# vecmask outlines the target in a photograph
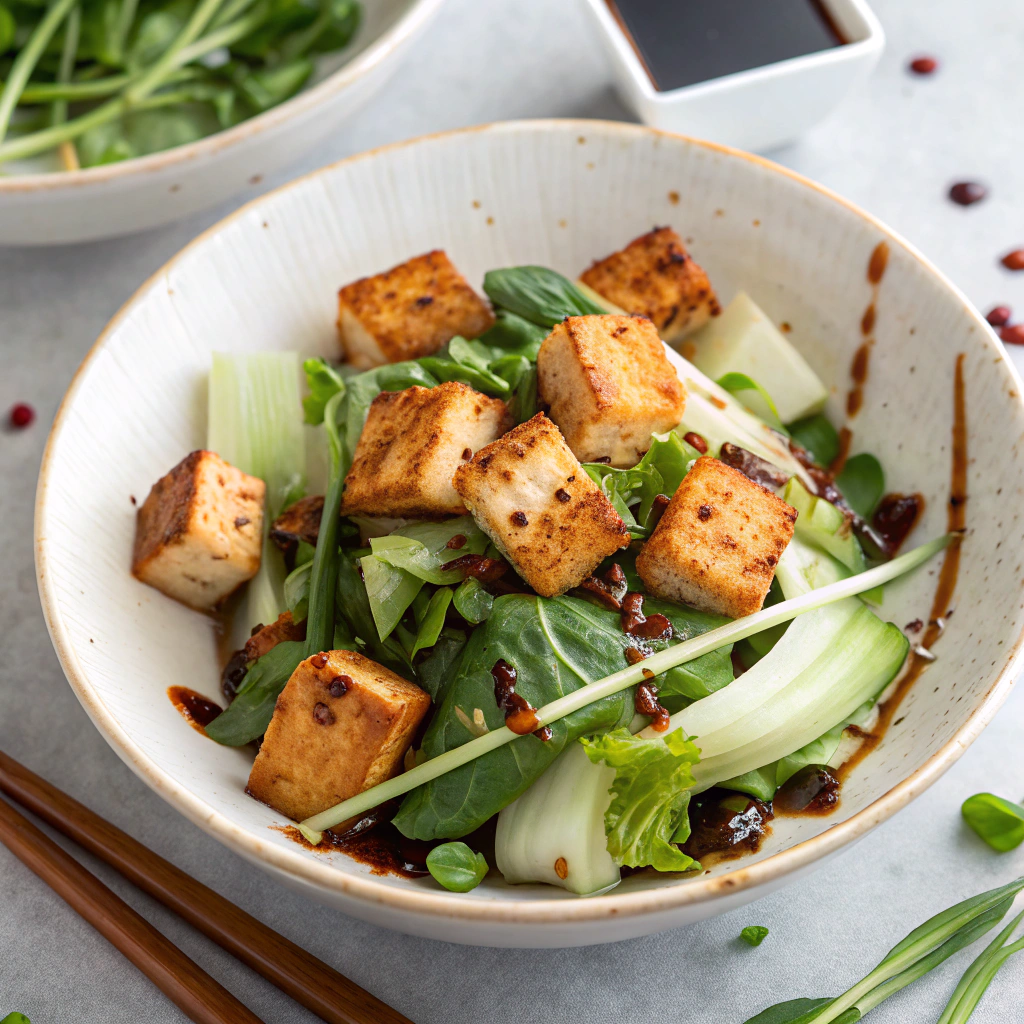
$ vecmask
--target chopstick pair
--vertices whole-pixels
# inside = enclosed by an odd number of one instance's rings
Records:
[[[0,791],[114,869],[328,1024],[413,1024],[409,1019],[228,901],[0,751]],[[0,799],[0,841],[118,949],[197,1024],[262,1024],[259,1018],[9,803]]]

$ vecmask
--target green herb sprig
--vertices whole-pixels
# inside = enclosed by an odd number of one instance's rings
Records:
[[[1007,852],[1020,846],[1024,839],[1024,805],[1012,802],[990,793],[978,793],[968,798],[962,806],[962,816],[975,833],[994,849],[1000,852]]]

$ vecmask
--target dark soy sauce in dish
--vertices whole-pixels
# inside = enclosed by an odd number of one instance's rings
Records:
[[[607,0],[610,11],[659,91],[672,90],[786,60],[835,48],[846,43],[824,3],[818,0],[691,0],[673,5],[660,0]]]

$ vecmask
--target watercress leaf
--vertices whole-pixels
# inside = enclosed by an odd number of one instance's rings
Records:
[[[191,143],[217,131],[219,127],[214,111],[204,103],[183,103],[156,109],[128,113],[118,119],[90,128],[79,136],[76,146],[82,166],[93,166],[146,155]]]
[[[786,430],[780,419],[774,402],[767,390],[751,377],[740,372],[731,372],[722,376],[717,382],[719,386],[734,395],[739,396],[744,405],[774,428],[783,432]]]
[[[852,509],[863,518],[870,518],[885,490],[885,475],[881,465],[875,457],[868,453],[860,453],[847,459],[842,471],[836,476],[836,483]]]
[[[968,798],[962,805],[963,818],[976,834],[994,849],[1000,852],[1006,852],[1020,846],[1024,839],[1024,805],[1007,800],[990,793],[978,793]]]
[[[206,727],[206,734],[217,742],[229,746],[242,746],[262,736],[270,722],[276,701],[291,675],[304,657],[304,643],[296,641],[285,641],[278,644],[250,666],[234,700],[225,711]]]
[[[336,370],[323,359],[311,358],[304,361],[303,366],[309,393],[303,400],[303,405],[306,423],[316,425],[323,422],[326,403],[338,392],[344,392],[346,387],[344,380]]]
[[[839,456],[840,446],[839,435],[835,428],[824,415],[819,413],[789,424],[787,428],[793,440],[807,451],[819,466],[828,467]]]
[[[615,769],[615,778],[610,790],[612,799],[605,816],[608,850],[616,864],[632,867],[650,866],[661,871],[686,871],[698,865],[674,843],[686,839],[689,790],[693,784],[692,767],[699,759],[699,748],[678,729],[662,737],[650,738],[635,736],[626,728],[619,728],[600,736],[584,737],[581,741],[590,760]]]
[[[417,523],[402,527],[387,536],[370,539],[371,550],[376,557],[396,568],[404,570],[426,582],[442,585],[458,584],[465,575],[460,569],[441,570],[442,566],[467,553],[483,554],[489,541],[470,516],[464,516],[438,523]],[[449,548],[448,544],[456,537],[464,538],[457,548]]]
[[[531,363],[518,379],[515,385],[513,394],[508,404],[510,415],[516,425],[526,422],[538,412],[538,389],[536,365]]]
[[[412,658],[421,650],[433,647],[440,635],[448,608],[452,602],[453,592],[450,587],[441,587],[431,596],[424,611],[410,654]]]
[[[305,57],[299,57],[270,68],[255,70],[244,78],[239,85],[240,92],[258,112],[264,111],[283,102],[299,91],[309,78],[314,69],[313,61]]]
[[[753,947],[759,946],[763,940],[769,933],[769,928],[762,926],[746,926],[741,931],[740,936],[741,940]]]
[[[441,382],[453,381],[463,383],[493,397],[507,398],[512,391],[508,381],[486,369],[482,369],[442,356],[431,356],[418,359],[419,364]]]
[[[389,564],[373,554],[359,559],[371,611],[378,635],[381,640],[386,640],[398,624],[402,617],[424,585],[424,581],[413,574]]]
[[[829,998],[799,998],[772,1005],[745,1022],[745,1024],[804,1024],[833,1000]]]
[[[0,1021],[0,1024],[31,1024],[29,1018],[25,1015],[19,1012],[11,1012]]]
[[[144,14],[138,21],[126,59],[127,67],[134,72],[152,65],[170,46],[180,34],[188,17],[188,4],[170,4]],[[89,19],[93,27],[105,32],[103,20],[95,21]],[[101,48],[102,42],[97,48]]]
[[[481,708],[489,730],[503,726],[505,716],[496,704],[491,668],[501,658],[518,670],[517,692],[536,708],[626,665],[625,648],[629,642],[622,631],[618,614],[573,597],[543,598],[519,594],[497,597],[490,618],[472,633],[421,747],[430,758],[474,738],[455,710],[471,715],[474,708]],[[468,834],[517,797],[579,736],[627,724],[634,716],[631,690],[594,703],[552,724],[550,741],[528,734],[414,790],[406,796],[393,822],[406,836],[425,839],[454,838]]]
[[[483,853],[475,853],[463,842],[449,842],[436,847],[427,855],[426,862],[427,869],[435,880],[447,890],[460,893],[470,891],[479,885],[488,872],[488,865]]]
[[[585,296],[571,281],[552,270],[537,266],[521,266],[488,271],[484,278],[484,291],[496,306],[509,311],[541,327],[551,328],[567,316],[601,314],[607,311]]]
[[[528,361],[535,362],[540,347],[549,332],[547,328],[536,324],[506,309],[498,309],[495,324],[484,333],[478,340],[493,350],[501,350],[508,354],[524,356]]]
[[[456,665],[466,645],[467,637],[465,632],[451,627],[444,627],[427,657],[419,663],[417,670],[420,686],[429,693],[434,703],[438,704],[442,702]]]
[[[490,615],[493,608],[494,598],[480,583],[475,577],[469,577],[464,580],[456,590],[454,594],[454,605],[459,614],[468,622],[475,625],[485,621]]]

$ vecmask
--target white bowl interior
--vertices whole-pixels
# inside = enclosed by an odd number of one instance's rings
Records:
[[[588,122],[503,125],[420,140],[345,161],[256,201],[196,241],[142,288],[112,325],[79,373],[55,427],[40,486],[37,533],[43,607],[66,672],[92,718],[125,760],[184,813],[244,854],[308,884],[359,914],[376,901],[398,909],[409,929],[458,939],[460,926],[429,921],[461,917],[486,923],[579,922],[579,942],[588,919],[679,906],[672,924],[710,912],[695,905],[725,892],[720,877],[742,868],[743,886],[769,881],[849,842],[902,805],[949,765],[1005,697],[1024,622],[1020,555],[1024,460],[1017,458],[1024,421],[1015,373],[977,315],[918,255],[856,210],[766,162],[641,128]],[[791,339],[833,389],[832,417],[840,423],[850,361],[861,342],[860,319],[873,294],[865,272],[875,244],[887,238],[892,254],[877,296],[876,338],[863,410],[852,423],[855,450],[875,451],[887,468],[890,490],[923,492],[928,507],[911,543],[945,531],[955,358],[964,351],[970,462],[968,528],[953,615],[935,651],[940,656],[908,696],[884,741],[844,786],[841,808],[829,818],[779,818],[761,852],[690,881],[641,873],[607,897],[582,902],[546,886],[506,887],[495,874],[467,897],[441,893],[430,879],[380,877],[344,855],[307,853],[274,829],[281,817],[243,794],[251,756],[213,744],[187,726],[164,695],[170,685],[186,683],[216,699],[220,691],[215,635],[209,621],[135,581],[128,572],[136,508],[156,479],[205,439],[205,376],[212,351],[290,350],[336,355],[335,296],[339,284],[440,246],[476,285],[487,268],[532,261],[571,275],[657,223],[678,227],[725,300],[742,286],[772,317],[792,325]],[[900,625],[929,615],[937,564],[888,588],[883,614]],[[823,841],[793,848],[832,829]]]

